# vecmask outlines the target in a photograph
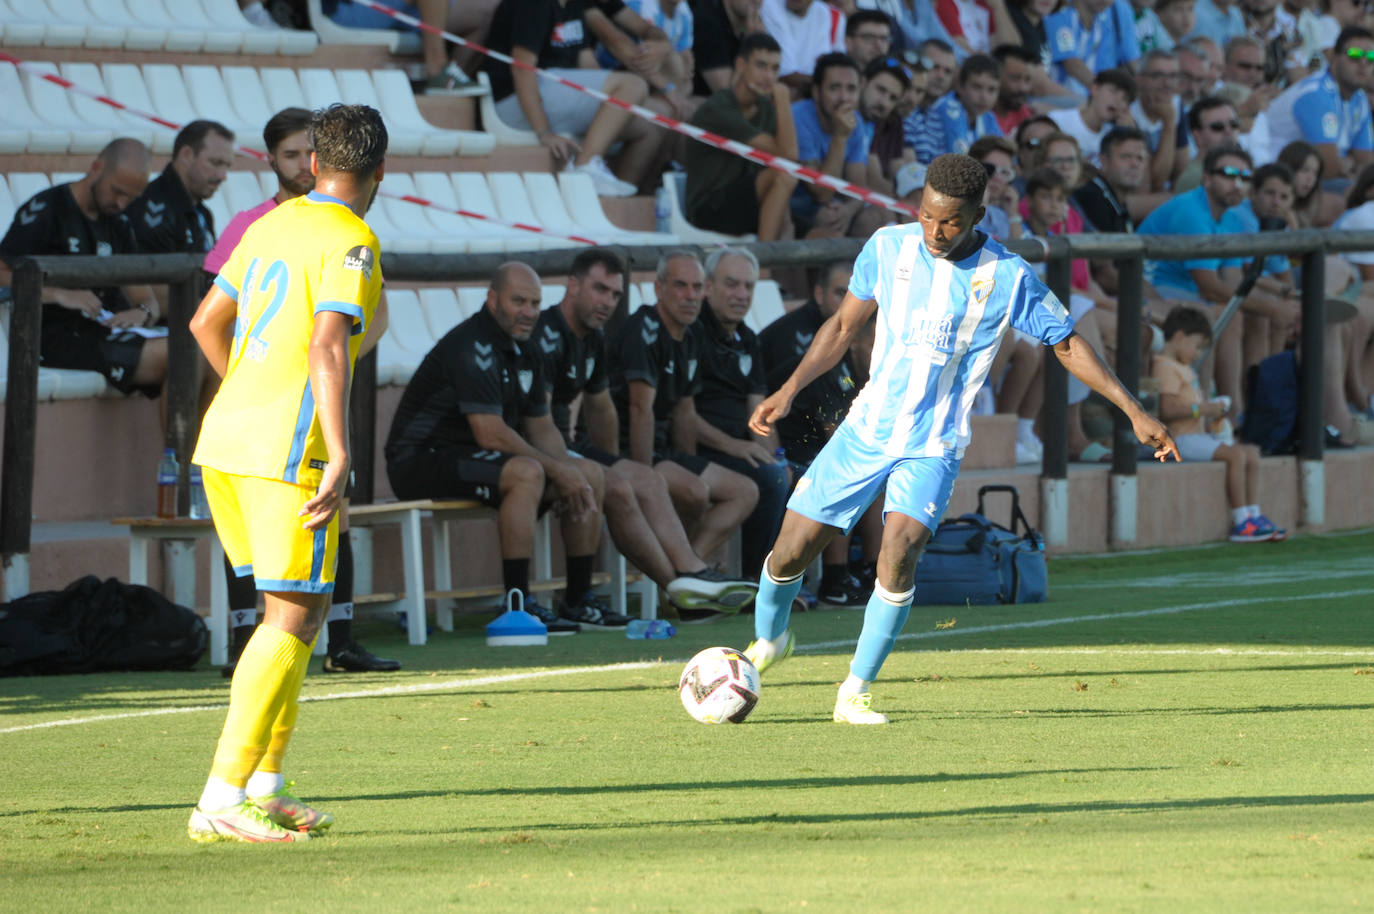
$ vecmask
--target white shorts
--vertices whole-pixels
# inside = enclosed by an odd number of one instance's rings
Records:
[[[798,482],[786,507],[819,523],[837,527],[848,533],[885,485],[884,515],[895,511],[917,520],[933,532],[947,507],[961,461],[955,457],[892,457],[864,443],[845,424],[841,424]]]
[[[1201,433],[1178,435],[1175,441],[1182,459],[1186,461],[1208,461],[1212,460],[1217,449],[1221,446],[1222,442],[1213,435]]]

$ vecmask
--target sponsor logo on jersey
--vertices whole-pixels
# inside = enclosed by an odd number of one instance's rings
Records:
[[[362,272],[366,279],[371,280],[374,263],[374,259],[372,249],[364,244],[352,248],[345,255],[343,262],[343,268]]]

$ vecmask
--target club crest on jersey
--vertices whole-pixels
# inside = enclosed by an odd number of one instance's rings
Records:
[[[975,301],[980,305],[986,302],[993,290],[995,284],[995,280],[991,278],[975,278],[971,284],[971,288]]]
[[[525,394],[529,394],[532,386],[533,378],[533,370],[521,369],[517,374],[520,387]]]
[[[590,356],[585,359],[585,376],[589,378],[594,371],[596,364],[596,360],[594,356]]]
[[[739,353],[738,357],[740,370],[741,374],[747,377],[750,373],[752,366],[752,356],[748,353]]]
[[[687,365],[687,377],[688,383],[694,379],[698,362],[696,359],[689,359]]]
[[[96,249],[96,256],[107,257],[113,255],[113,249],[109,242],[101,240],[97,242]]]
[[[363,245],[352,247],[345,255],[343,262],[343,268],[362,272],[366,279],[371,280],[374,263],[373,253],[370,247]]]

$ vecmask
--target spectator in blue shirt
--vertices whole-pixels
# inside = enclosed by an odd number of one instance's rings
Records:
[[[954,90],[935,103],[934,111],[940,122],[943,135],[943,146],[941,153],[967,153],[972,143],[983,136],[1001,136],[1002,132],[992,109],[997,99],[1001,81],[1001,65],[989,55],[976,54],[969,57],[960,68]]]
[[[1085,96],[1096,72],[1108,69],[1128,66],[1140,57],[1140,52],[1133,21],[1127,16],[1118,16],[1113,9],[1113,0],[1077,0],[1045,18],[1045,23],[1055,78],[1064,84],[1071,80],[1078,85],[1072,87]]]
[[[1374,132],[1371,128],[1370,104],[1363,87],[1370,85],[1374,70],[1374,32],[1358,26],[1344,28],[1338,37],[1329,68],[1304,78],[1281,94],[1269,105],[1268,116],[1272,148],[1276,150],[1294,140],[1304,140],[1316,147],[1327,176],[1350,178],[1374,160]]]
[[[904,120],[903,126],[905,143],[913,147],[917,162],[928,164],[944,151],[943,124],[935,110],[936,103],[948,93],[953,85],[957,64],[953,47],[942,40],[930,39],[921,46],[921,61],[925,71],[925,95],[923,101]]]
[[[1243,222],[1233,210],[1245,197],[1253,180],[1251,156],[1235,144],[1224,144],[1209,149],[1203,161],[1202,186],[1181,195],[1155,209],[1136,230],[1140,234],[1205,235],[1246,231]],[[1146,263],[1147,277],[1162,296],[1196,304],[1205,310],[1213,324],[1237,288],[1241,275],[1242,261],[1232,258],[1207,257],[1183,260],[1151,260]],[[1243,319],[1233,320],[1216,341],[1214,352],[1214,374],[1218,392],[1231,398],[1231,417],[1243,410]],[[1268,318],[1271,326],[1286,334],[1300,316],[1300,301],[1290,296],[1278,296],[1259,288],[1252,290],[1242,305],[1244,313]],[[1210,381],[1209,365],[1204,365],[1204,373]]]
[[[812,77],[811,98],[793,102],[792,109],[801,163],[823,173],[862,185],[866,176],[869,148],[866,132],[860,128],[859,104],[860,74],[855,62],[846,54],[833,52],[819,56]],[[799,234],[809,237],[840,237],[845,235],[863,206],[862,201],[839,195],[830,187],[806,183],[798,186],[791,199],[791,212]]]
[[[1206,36],[1222,46],[1232,38],[1247,33],[1244,17],[1238,3],[1233,0],[1196,0],[1194,12],[1195,26],[1190,36]]]

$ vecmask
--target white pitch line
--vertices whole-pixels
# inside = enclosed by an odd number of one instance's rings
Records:
[[[947,651],[929,651],[920,653],[967,654],[1073,655],[1126,655],[1159,656],[1181,655],[1186,656],[1304,657],[1348,657],[1374,660],[1374,649],[1358,650],[1291,650],[1212,648],[1171,648],[1149,649],[1113,648],[1049,648],[976,648],[954,649]]]
[[[951,636],[1047,627],[1190,612],[1250,604],[1284,602],[1300,599],[1325,599],[1374,594],[1374,588],[1288,596],[1262,597],[1187,604],[1144,610],[1034,620],[904,634],[898,640],[922,640]],[[302,696],[301,702],[311,702],[367,698],[450,690],[587,673],[636,670],[684,662],[680,660],[632,662],[505,674],[436,682],[392,686],[375,689]],[[73,718],[2,728],[0,734],[47,729],[116,720],[221,710],[228,707],[224,704],[167,708]],[[817,651],[855,645],[855,639],[800,645],[796,651]]]

